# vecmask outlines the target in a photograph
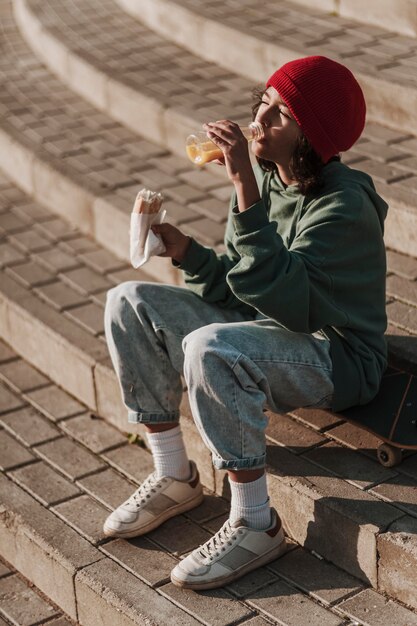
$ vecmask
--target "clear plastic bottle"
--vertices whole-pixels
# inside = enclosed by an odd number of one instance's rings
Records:
[[[205,131],[199,131],[188,136],[186,142],[186,152],[188,157],[194,164],[201,165],[216,159],[223,157],[223,153],[215,143],[209,139]],[[241,131],[248,141],[260,139],[264,136],[264,130],[262,124],[259,122],[253,122],[247,126],[240,127]]]

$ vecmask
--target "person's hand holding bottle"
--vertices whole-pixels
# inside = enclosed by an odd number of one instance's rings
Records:
[[[211,122],[203,125],[204,130],[207,132],[208,136],[223,152],[223,159],[218,159],[214,162],[225,164],[229,179],[234,183],[239,181],[249,173],[253,171],[249,155],[248,141],[243,134],[238,124],[229,120],[220,120],[216,122]]]
[[[234,185],[237,195],[239,211],[244,211],[259,200],[259,192],[249,155],[248,141],[237,124],[229,120],[222,120],[212,123],[204,124],[203,127],[211,141],[222,150],[224,157],[215,161],[221,164],[223,160],[229,178]]]

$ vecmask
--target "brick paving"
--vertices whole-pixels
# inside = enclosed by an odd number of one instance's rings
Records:
[[[144,602],[162,623],[207,624],[299,624],[314,621],[321,624],[417,624],[417,613],[368,587],[364,579],[404,601],[415,596],[417,455],[412,454],[396,469],[385,469],[375,462],[377,439],[324,411],[298,411],[289,416],[273,416],[267,433],[273,496],[293,526],[293,535],[305,539],[305,544],[331,559],[328,548],[353,576],[296,545],[285,557],[221,591],[196,593],[179,591],[168,580],[174,562],[217,530],[227,514],[227,500],[207,491],[206,502],[195,510],[168,523],[145,538],[128,541],[103,539],[100,528],[105,517],[151,470],[150,456],[142,449],[125,443],[125,435],[86,410],[81,392],[74,399],[4,345],[0,344],[0,431],[6,507],[17,514],[67,560],[57,575],[62,584],[53,600],[70,615],[83,621],[94,624],[95,612],[123,611],[132,620],[140,619],[134,611]],[[169,220],[205,244],[221,250],[230,186],[211,169],[197,171],[184,159],[124,127],[74,94],[37,61],[18,33],[7,0],[0,0],[2,56],[0,63],[0,128],[44,162],[127,217],[136,191],[143,184],[164,191]],[[104,248],[18,189],[6,177],[0,176],[0,298],[10,298],[67,340],[73,342],[93,359],[93,369],[107,358],[102,322],[105,291],[122,280],[150,278]],[[68,49],[75,50],[89,65],[139,92],[146,83],[147,94],[174,112],[197,122],[229,115],[246,122],[252,82],[179,49],[127,16],[109,0],[43,2],[28,0],[27,4]],[[313,12],[301,13],[289,4],[262,1],[269,18],[259,20],[259,9],[244,16],[253,31],[276,40],[279,23],[282,43],[341,58],[355,69],[414,87],[417,78],[407,72],[417,53],[417,42],[376,29]],[[343,160],[372,174],[379,190],[415,211],[417,144],[414,135],[369,123],[362,139]],[[389,249],[387,291],[390,324],[387,332],[392,363],[417,372],[417,260]],[[243,28],[240,2],[187,3],[210,17],[218,16],[237,29]],[[45,564],[42,576],[22,561],[27,578],[38,578],[46,590],[54,587],[46,556],[22,535],[20,547]],[[36,613],[23,617],[22,624],[40,623]],[[220,88],[213,91],[208,76],[215,78]],[[73,365],[77,383],[85,377]],[[100,395],[106,373],[95,386]],[[66,617],[47,622],[64,626]],[[25,593],[19,581],[12,593]],[[305,527],[309,514],[314,524]]]
[[[6,491],[2,488],[2,502],[10,520],[19,514],[22,523],[44,537],[45,550],[58,549],[71,558],[75,537],[79,537],[78,564],[74,572],[77,607],[59,596],[50,601],[43,595],[46,573],[31,574],[41,591],[28,583],[6,563],[0,564],[0,616],[18,625],[29,626],[44,623],[60,626],[71,624],[75,618],[90,624],[95,611],[113,620],[120,610],[128,621],[146,605],[147,616],[160,624],[176,623],[227,626],[238,623],[254,626],[271,623],[291,626],[307,623],[347,626],[356,623],[372,625],[417,624],[417,612],[374,590],[361,580],[292,541],[285,556],[221,590],[198,592],[178,589],[171,584],[169,574],[177,560],[211,536],[223,523],[229,507],[227,500],[207,490],[205,502],[194,510],[172,519],[146,536],[129,540],[108,539],[103,536],[102,524],[109,511],[131,493],[152,469],[151,455],[142,447],[128,443],[125,434],[106,423],[103,437],[97,445],[97,425],[105,426],[100,420],[90,418],[86,407],[79,417],[62,416],[62,403],[30,405],[30,395],[19,391],[19,377],[25,362],[5,344],[0,342],[0,363],[4,378],[1,389],[4,411],[0,416],[0,435],[2,439],[2,460]],[[301,455],[317,464],[315,480],[319,480],[321,465],[335,471],[362,493],[373,493],[379,504],[389,503],[396,513],[388,515],[385,526],[393,519],[403,522],[405,513],[417,524],[417,508],[414,495],[417,478],[402,474],[401,467],[388,471],[359,453],[344,447],[327,438],[333,429],[328,424],[319,430],[309,429],[295,416],[286,416],[284,429],[273,426],[268,433],[269,445],[288,454],[295,460]],[[328,445],[346,456],[346,466],[332,467],[332,456],[325,453]],[[287,440],[291,422],[301,444],[297,450]],[[70,618],[60,608],[66,601]],[[373,521],[368,510],[366,523]]]

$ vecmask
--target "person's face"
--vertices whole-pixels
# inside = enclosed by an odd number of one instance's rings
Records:
[[[271,85],[264,93],[256,116],[255,121],[261,122],[264,128],[264,136],[261,140],[251,142],[251,147],[253,154],[260,158],[273,162],[282,167],[287,167],[289,163],[294,150],[297,138],[301,135],[301,130],[290,111],[274,88]]]

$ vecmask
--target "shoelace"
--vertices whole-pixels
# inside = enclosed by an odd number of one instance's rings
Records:
[[[215,557],[220,556],[220,551],[225,551],[225,544],[231,546],[233,541],[238,537],[235,536],[243,531],[237,530],[232,528],[228,519],[215,535],[199,548],[199,553],[203,558],[207,558],[211,560]]]
[[[151,492],[156,493],[157,489],[156,488],[161,486],[164,479],[157,479],[156,474],[152,472],[145,480],[137,490],[131,497],[130,500],[133,500],[137,507],[138,507],[151,497]]]

